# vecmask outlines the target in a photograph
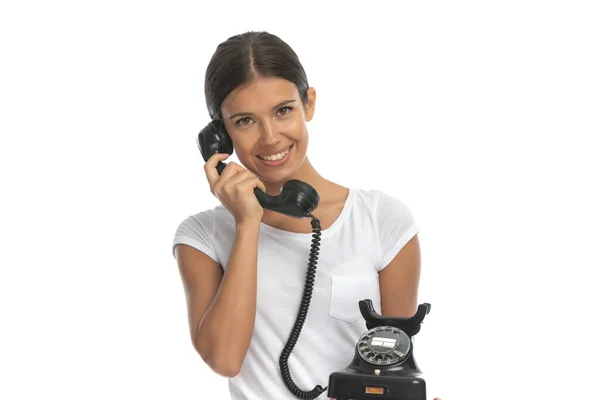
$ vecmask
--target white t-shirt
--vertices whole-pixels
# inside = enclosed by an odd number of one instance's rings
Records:
[[[346,368],[353,359],[355,346],[361,334],[367,330],[358,306],[359,300],[372,299],[376,312],[381,313],[378,274],[419,230],[410,211],[404,203],[380,191],[357,189],[351,189],[339,218],[322,233],[314,286],[310,307],[300,335],[288,362],[292,379],[300,389],[311,391],[317,384],[326,387],[331,373]],[[312,233],[294,233],[278,229],[261,223],[258,244],[257,306],[254,331],[248,351],[239,374],[228,381],[232,400],[297,399],[288,390],[281,377],[278,360],[295,322],[303,292],[308,263]],[[178,227],[173,243],[189,245],[205,253],[225,269],[235,236],[235,222],[228,210],[222,206],[187,217]],[[318,399],[328,399],[326,390]],[[310,218],[306,218],[306,223],[310,228]]]

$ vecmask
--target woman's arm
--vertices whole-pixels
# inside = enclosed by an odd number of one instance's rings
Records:
[[[416,313],[418,306],[418,289],[420,277],[421,261],[420,247],[417,235],[415,235],[398,253],[392,260],[379,274],[379,279],[381,299],[381,307],[382,315],[386,316],[401,317],[411,317]]]
[[[221,267],[208,256],[192,247],[179,245],[176,248],[176,255],[186,293],[191,337],[195,348],[202,358],[213,371],[223,376],[232,377],[238,374],[244,359],[252,337],[255,322],[257,286],[257,253],[259,230],[259,222],[239,225],[225,272],[223,273]]]

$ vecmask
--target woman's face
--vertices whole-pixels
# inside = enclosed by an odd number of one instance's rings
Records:
[[[258,78],[248,85],[242,86],[231,92],[222,103],[221,110],[226,129],[232,140],[235,152],[241,163],[265,182],[274,183],[283,183],[295,175],[304,162],[308,145],[308,133],[306,123],[313,118],[316,94],[313,88],[308,88],[308,103],[303,104],[297,88],[294,83],[280,78]]]

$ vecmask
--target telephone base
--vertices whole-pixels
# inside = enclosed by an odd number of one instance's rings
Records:
[[[328,398],[334,398],[338,400],[372,400],[376,399],[397,400],[426,400],[426,385],[425,380],[420,377],[420,374],[397,376],[399,375],[370,375],[348,370],[332,373],[329,378],[328,393]]]

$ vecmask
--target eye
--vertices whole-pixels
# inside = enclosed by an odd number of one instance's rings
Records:
[[[249,117],[244,117],[236,121],[236,125],[238,126],[242,126],[243,127],[248,126],[252,123],[252,119]]]
[[[288,114],[292,111],[292,107],[288,106],[286,106],[279,108],[277,111],[277,115],[280,116],[284,116]]]

